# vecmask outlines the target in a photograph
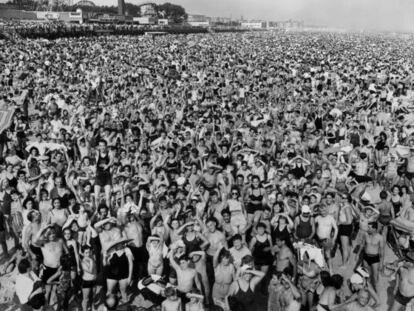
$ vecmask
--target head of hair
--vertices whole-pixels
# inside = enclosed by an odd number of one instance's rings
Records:
[[[343,278],[342,276],[338,274],[335,274],[331,276],[330,281],[330,285],[336,289],[340,289],[342,286],[343,282]]]
[[[18,272],[21,274],[27,273],[29,269],[31,266],[30,261],[27,259],[23,259],[19,262],[18,267]]]

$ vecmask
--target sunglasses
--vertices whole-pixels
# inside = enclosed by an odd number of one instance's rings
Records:
[[[238,195],[238,193],[236,192],[232,192],[232,195]]]

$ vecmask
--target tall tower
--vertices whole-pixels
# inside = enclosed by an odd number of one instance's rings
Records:
[[[118,0],[118,15],[125,15],[125,1],[123,0]]]

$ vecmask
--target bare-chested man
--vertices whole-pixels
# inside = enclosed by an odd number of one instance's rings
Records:
[[[63,240],[57,237],[56,232],[54,227],[49,226],[39,231],[34,243],[36,245],[40,245],[43,258],[43,270],[41,274],[41,279],[46,285],[46,291],[45,295],[47,303],[49,300],[52,288],[52,284],[48,284],[49,278],[56,274],[60,266],[60,259],[63,253],[68,253],[68,250]]]
[[[146,263],[148,259],[148,255],[145,247],[143,243],[143,229],[141,224],[137,220],[135,215],[131,213],[128,213],[126,218],[126,223],[124,227],[124,232],[127,238],[132,240],[129,246],[134,257],[134,261],[133,282],[137,282],[138,280],[144,276],[146,268]]]
[[[177,273],[177,288],[180,294],[186,294],[191,292],[195,287],[201,292],[201,283],[198,277],[197,272],[195,269],[189,267],[190,261],[188,257],[184,255],[179,258],[179,264],[177,264],[174,258],[173,252],[170,252],[169,260],[172,267]]]
[[[25,226],[23,230],[22,238],[22,244],[25,251],[29,254],[31,258],[40,261],[42,257],[42,252],[40,248],[40,245],[36,244],[36,239],[41,228],[41,214],[37,210],[33,210],[27,216],[30,223]]]
[[[281,237],[276,237],[274,250],[276,253],[276,259],[275,261],[276,271],[281,273],[287,268],[292,267],[294,272],[294,276],[296,279],[297,272],[297,268],[296,261],[295,257],[290,248],[286,245],[286,241],[285,240],[280,238]]]
[[[316,235],[319,241],[320,245],[324,250],[324,252],[329,268],[332,269],[331,256],[331,251],[334,244],[337,238],[338,232],[338,228],[337,223],[334,217],[330,215],[328,210],[326,206],[322,205],[320,208],[320,213],[315,219],[315,223],[317,227],[316,231]]]
[[[407,305],[414,297],[414,254],[410,253],[406,256],[409,261],[405,263],[402,267],[400,267],[397,274],[396,285],[394,292],[394,300],[390,311],[400,311],[405,310]]]
[[[367,270],[370,271],[372,285],[373,285],[375,289],[378,282],[379,271],[382,271],[384,264],[384,241],[381,234],[378,231],[378,222],[373,222],[368,224],[368,231],[364,238],[363,245],[363,260]]]
[[[102,254],[106,254],[107,248],[108,250],[109,245],[114,242],[121,239],[123,236],[121,230],[115,226],[117,222],[115,218],[112,217],[107,219],[97,222],[94,227],[99,232],[99,237],[101,244],[102,250]]]

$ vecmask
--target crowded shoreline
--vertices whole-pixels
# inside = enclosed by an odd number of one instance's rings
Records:
[[[130,307],[147,307],[165,311],[240,310],[318,310],[407,310],[414,295],[414,252],[412,238],[414,230],[414,187],[413,38],[374,34],[305,32],[250,32],[171,35],[153,37],[113,35],[40,40],[18,37],[0,42],[0,107],[14,112],[10,126],[0,134],[0,239],[4,271],[0,277],[0,303],[26,310],[126,310]]]

